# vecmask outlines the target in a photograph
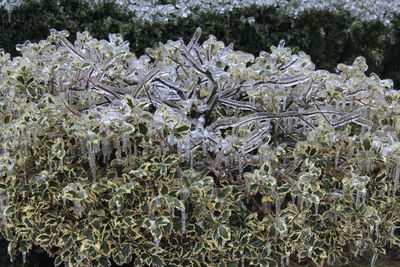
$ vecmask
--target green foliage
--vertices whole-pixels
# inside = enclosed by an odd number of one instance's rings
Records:
[[[0,27],[0,46],[15,55],[15,44],[30,40],[35,42],[47,37],[48,28],[65,29],[71,32],[75,32],[88,30],[95,36],[102,39],[106,38],[110,32],[121,33],[125,39],[130,41],[132,51],[138,54],[143,54],[146,47],[155,47],[159,41],[164,42],[182,37],[187,42],[197,26],[201,27],[206,35],[212,34],[226,43],[234,42],[236,49],[256,55],[261,51],[283,39],[296,51],[306,51],[312,58],[317,67],[331,71],[335,70],[337,62],[349,64],[359,55],[363,55],[367,60],[370,70],[382,76],[391,77],[396,84],[400,82],[399,47],[398,31],[400,23],[398,17],[393,20],[393,25],[389,27],[378,21],[362,22],[346,13],[338,14],[326,11],[310,10],[301,14],[297,17],[293,18],[272,7],[262,7],[252,6],[242,9],[235,9],[224,14],[209,12],[186,18],[178,18],[166,23],[142,23],[131,13],[112,1],[101,1],[97,4],[87,4],[91,1],[71,0],[52,0],[38,1],[32,0],[17,8],[9,15],[5,10],[0,11],[1,22]],[[254,18],[253,21],[246,18]]]
[[[86,32],[77,34],[77,40],[72,44],[67,39],[69,33],[52,30],[47,40],[18,46],[23,56],[11,58],[2,51],[0,55],[0,148],[0,175],[1,233],[9,241],[8,252],[11,258],[28,253],[36,245],[55,258],[55,265],[80,266],[110,266],[112,261],[118,264],[134,262],[135,266],[235,266],[241,263],[257,266],[276,266],[290,257],[311,262],[317,265],[346,263],[348,254],[373,253],[373,263],[387,246],[400,245],[395,230],[400,224],[399,177],[400,92],[393,90],[392,80],[382,80],[375,74],[366,77],[367,64],[363,57],[356,58],[352,65],[338,64],[338,74],[315,69],[308,55],[302,52],[295,54],[281,41],[277,47],[271,46],[271,53],[261,52],[258,57],[234,49],[211,36],[202,44],[198,43],[201,32],[198,28],[190,42],[172,41],[146,50],[146,55],[136,58],[120,35],[110,35],[110,41],[95,39]]]

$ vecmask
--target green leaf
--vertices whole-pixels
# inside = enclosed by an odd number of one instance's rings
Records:
[[[146,125],[147,124],[142,123],[139,123],[139,132],[143,135],[147,135],[148,131],[148,129]]]
[[[110,267],[111,265],[111,263],[109,259],[105,257],[102,257],[97,260],[100,265],[101,266],[106,267]]]
[[[223,225],[220,225],[218,228],[218,235],[225,240],[230,240],[231,236],[229,228]]]
[[[28,93],[31,97],[36,98],[38,95],[36,89],[32,87],[28,87],[27,90]]]
[[[9,123],[10,122],[12,118],[12,114],[8,114],[4,116],[4,123]]]
[[[157,266],[164,266],[164,260],[157,256],[153,255],[152,258],[152,264],[153,264]]]
[[[177,128],[175,128],[175,132],[178,133],[182,133],[186,132],[190,129],[190,125],[185,125],[181,126]]]

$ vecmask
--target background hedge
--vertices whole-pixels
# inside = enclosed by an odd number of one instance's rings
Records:
[[[29,0],[9,13],[5,10],[0,10],[0,46],[13,55],[16,55],[15,45],[30,40],[36,42],[47,37],[50,27],[58,30],[65,29],[72,33],[87,30],[100,39],[107,38],[109,33],[122,33],[126,40],[130,41],[132,50],[138,54],[143,54],[146,47],[153,47],[161,42],[182,37],[187,42],[197,27],[201,27],[205,36],[212,34],[226,43],[235,43],[235,49],[256,54],[263,50],[269,50],[270,45],[276,45],[281,39],[285,39],[287,45],[296,51],[302,50],[309,54],[318,68],[334,71],[337,64],[342,63],[350,64],[358,56],[362,55],[366,58],[371,71],[384,78],[392,78],[397,85],[400,81],[400,64],[397,59],[400,55],[400,15],[392,21],[392,26],[385,26],[381,21],[363,22],[345,12],[338,14],[327,11],[311,10],[304,12],[293,18],[272,7],[263,7],[253,6],[243,9],[236,9],[231,12],[220,14],[216,11],[211,13],[204,13],[186,18],[176,18],[167,23],[143,23],[136,19],[134,13],[128,11],[121,6],[110,1],[104,1],[93,5],[81,0],[49,0],[43,1]]]
[[[367,22],[361,22],[347,13],[336,14],[331,12],[314,10],[310,10],[301,14],[295,18],[288,16],[273,8],[251,6],[245,9],[238,9],[222,15],[216,12],[180,19],[167,23],[144,24],[134,19],[135,14],[128,12],[117,4],[110,2],[103,2],[93,6],[81,0],[42,0],[38,1],[29,1],[9,13],[5,9],[0,9],[0,47],[15,56],[18,52],[15,47],[19,43],[29,40],[36,42],[47,37],[50,28],[65,29],[72,33],[79,31],[89,31],[99,39],[107,38],[109,33],[122,33],[125,39],[130,41],[132,50],[138,55],[143,54],[146,47],[155,46],[159,41],[163,42],[181,37],[187,42],[197,27],[201,27],[205,36],[212,34],[226,43],[235,43],[235,49],[256,54],[263,50],[269,50],[270,45],[276,45],[281,39],[285,39],[287,46],[291,47],[296,51],[302,50],[309,54],[318,68],[334,71],[338,63],[351,63],[359,55],[366,57],[370,72],[374,72],[383,78],[392,78],[395,82],[395,88],[400,82],[400,15],[392,21],[392,27],[385,26],[381,21]],[[52,261],[45,253],[41,253],[40,249],[36,249],[27,259],[27,266],[52,266]],[[0,243],[0,266],[22,266],[22,261],[19,257],[16,263],[10,264],[6,249],[7,245],[3,239]]]

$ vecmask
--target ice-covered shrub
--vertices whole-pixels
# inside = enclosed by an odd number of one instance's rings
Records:
[[[223,1],[205,0],[116,0],[83,0],[93,5],[110,2],[114,2],[127,10],[135,13],[137,15],[132,19],[143,22],[164,22],[198,15],[204,12],[217,11],[221,14],[239,8],[245,8],[250,6],[265,7],[275,7],[292,16],[296,16],[305,11],[314,10],[328,10],[332,12],[341,12],[345,11],[350,13],[362,21],[367,21],[380,20],[389,26],[394,15],[400,14],[400,4],[398,1],[386,0],[382,0],[378,2],[370,0],[304,0],[300,1],[274,0],[227,0]],[[31,1],[39,1],[37,0],[0,0],[0,6],[10,11],[22,4]]]
[[[26,43],[17,47],[23,56],[11,58],[2,51],[0,58],[0,188],[2,233],[9,242],[8,250],[11,256],[28,254],[34,244],[55,256],[56,266],[64,262],[68,266],[110,266],[110,259],[121,265],[132,261],[138,266],[264,266],[289,265],[289,260],[312,261],[319,266],[346,262],[349,254],[373,253],[372,265],[387,246],[400,243],[395,231],[400,222],[399,162],[400,92],[393,90],[392,80],[382,80],[375,74],[366,77],[367,64],[361,56],[351,65],[338,64],[338,74],[315,69],[310,57],[302,52],[294,54],[282,42],[257,57],[234,49],[210,36],[203,44],[198,43],[202,30],[198,29],[189,43],[170,41],[137,57],[129,51],[129,44],[118,35],[110,35],[110,41],[95,39],[86,32],[78,34],[74,45],[66,39],[68,33],[53,31],[47,39],[37,43]]]

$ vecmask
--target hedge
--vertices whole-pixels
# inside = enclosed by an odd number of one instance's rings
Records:
[[[133,15],[128,13],[118,5],[108,2],[104,2],[97,5],[90,5],[86,2],[74,0],[70,1],[62,1],[48,0],[25,4],[10,13],[0,9],[0,46],[15,55],[20,53],[14,49],[17,43],[22,43],[26,40],[39,41],[47,36],[49,28],[67,29],[71,32],[89,30],[97,37],[101,39],[106,38],[110,32],[121,32],[125,38],[131,42],[130,49],[138,55],[143,54],[146,47],[157,46],[159,41],[164,42],[170,39],[176,39],[182,36],[184,40],[188,41],[197,25],[202,27],[204,35],[214,34],[226,43],[234,42],[236,49],[249,52],[255,55],[260,51],[278,43],[280,39],[285,39],[290,47],[296,52],[303,50],[310,54],[316,67],[335,71],[337,62],[351,63],[357,55],[364,55],[370,68],[368,72],[373,71],[384,77],[389,77],[393,79],[396,85],[400,82],[399,50],[400,22],[400,16],[395,17],[390,28],[380,21],[362,22],[348,13],[339,14],[325,11],[311,10],[303,13],[294,18],[285,14],[274,8],[261,8],[253,6],[248,8],[234,10],[222,15],[217,12],[205,14],[168,23],[143,24],[132,20]],[[41,249],[36,248],[27,256],[28,266],[44,266],[45,262],[49,261],[43,254]],[[4,250],[0,258],[0,264],[6,265],[10,261]],[[17,259],[21,264],[22,260],[20,255]]]
[[[93,5],[81,0],[59,0],[37,1],[32,0],[14,9],[10,14],[3,9],[0,16],[2,20],[0,27],[0,47],[16,55],[15,44],[30,40],[36,42],[46,37],[49,28],[64,29],[73,32],[88,30],[98,38],[106,38],[110,32],[121,33],[126,40],[130,41],[132,51],[142,55],[146,47],[154,47],[159,41],[164,42],[182,37],[187,41],[197,26],[201,27],[205,35],[212,34],[226,43],[234,43],[236,49],[257,55],[259,51],[264,50],[282,39],[286,40],[287,44],[296,51],[306,51],[311,57],[318,68],[335,71],[337,62],[350,63],[359,55],[365,56],[371,71],[394,80],[396,84],[400,81],[400,65],[396,59],[400,54],[399,36],[400,22],[399,15],[392,20],[392,25],[388,26],[379,20],[364,22],[346,12],[338,13],[311,9],[301,13],[294,17],[287,15],[278,8],[253,6],[247,8],[235,9],[226,13],[215,12],[203,13],[185,18],[177,18],[167,23],[144,23],[139,20],[135,19],[135,14],[127,12],[123,7],[111,1],[101,1],[97,4]]]
[[[12,259],[21,254],[23,259],[36,246],[54,257],[54,265],[79,266],[111,266],[113,262],[120,265],[132,262],[138,266],[286,266],[292,260],[319,266],[348,263],[349,255],[372,254],[371,267],[386,249],[400,244],[396,230],[400,224],[399,104],[400,92],[393,89],[392,80],[381,80],[376,74],[364,75],[368,67],[363,57],[357,57],[351,65],[339,64],[337,74],[317,69],[305,52],[294,53],[282,42],[257,56],[236,50],[211,36],[200,44],[201,29],[197,29],[190,42],[172,41],[145,50],[147,54],[136,58],[120,35],[110,35],[110,41],[95,39],[86,32],[77,34],[74,45],[67,40],[68,33],[53,30],[46,40],[19,46],[22,56],[11,58],[8,54],[0,53],[0,149],[0,179],[1,233],[8,242],[8,253]]]

